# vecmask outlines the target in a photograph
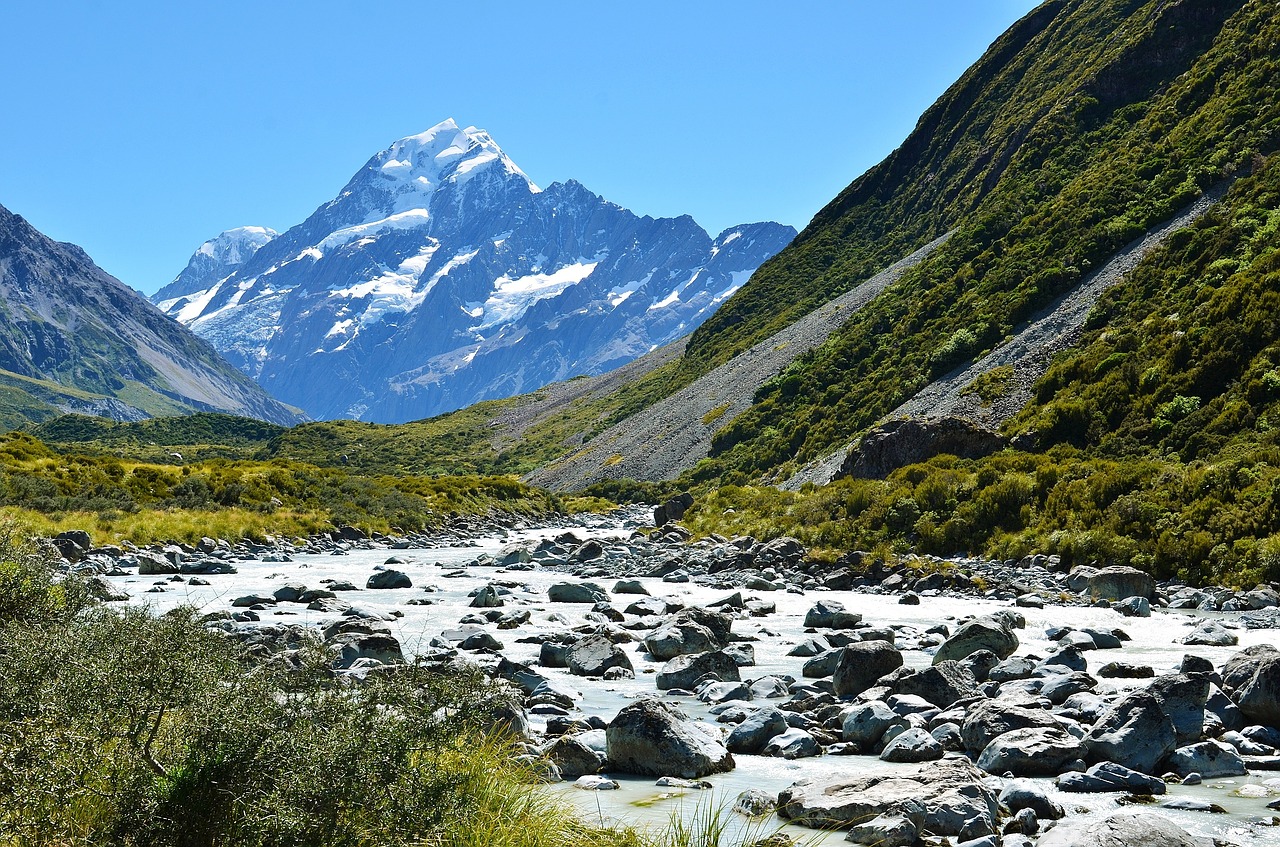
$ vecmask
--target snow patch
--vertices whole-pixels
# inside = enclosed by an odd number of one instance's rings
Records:
[[[567,265],[551,273],[536,273],[517,278],[503,276],[495,280],[494,290],[483,306],[483,319],[473,330],[483,329],[519,320],[531,306],[541,300],[556,296],[589,276],[599,262],[580,261],[574,264]]]

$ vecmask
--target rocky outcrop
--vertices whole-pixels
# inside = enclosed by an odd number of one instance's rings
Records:
[[[881,479],[897,468],[925,461],[937,455],[947,454],[970,459],[986,456],[1005,448],[1008,442],[999,433],[965,419],[954,417],[945,417],[938,419],[899,419],[887,421],[868,431],[846,457],[837,477]]]

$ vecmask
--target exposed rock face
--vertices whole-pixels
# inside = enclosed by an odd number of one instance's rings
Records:
[[[931,764],[908,776],[876,776],[836,780],[809,779],[797,782],[781,793],[779,800],[779,814],[784,818],[809,827],[845,829],[885,813],[894,813],[911,803],[921,806],[926,830],[936,835],[959,836],[962,841],[995,833],[999,817],[999,809],[996,794],[982,782],[983,774],[966,760],[949,758]]]
[[[0,368],[41,382],[22,382],[21,388],[49,409],[137,421],[153,415],[217,411],[286,424],[300,423],[304,416],[278,402],[224,361],[211,346],[161,313],[142,296],[101,269],[79,247],[50,240],[21,217],[0,206],[0,350]]]
[[[231,362],[278,396],[318,417],[397,422],[424,418],[483,400],[528,392],[554,381],[610,370],[692,331],[761,264],[792,240],[794,228],[771,223],[737,225],[714,239],[687,216],[664,219],[637,216],[571,181],[538,189],[485,131],[449,121],[394,143],[370,159],[337,196],[299,224],[264,244],[219,279],[216,270],[200,275],[205,287],[196,289],[187,273],[153,297],[158,306],[216,346]]]
[[[1007,447],[1007,441],[996,432],[962,418],[944,417],[939,419],[897,419],[880,424],[865,434],[859,443],[847,455],[838,476],[875,479],[884,477],[897,468],[925,461],[937,455],[948,454],[971,459],[989,455]]]
[[[656,776],[668,775],[691,779],[730,770],[735,766],[732,755],[709,730],[691,721],[673,706],[651,698],[643,698],[623,708],[606,730],[606,756],[611,768],[620,772]]]

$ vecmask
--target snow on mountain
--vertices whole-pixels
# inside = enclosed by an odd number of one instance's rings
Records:
[[[319,418],[353,417],[392,423],[429,416],[483,400],[520,393],[574,375],[601,373],[692,331],[764,261],[792,240],[794,229],[773,223],[739,225],[713,239],[688,216],[664,219],[638,216],[570,181],[539,189],[484,131],[447,120],[418,135],[399,140],[369,160],[332,201],[280,236],[258,227],[232,231],[202,245],[185,272],[153,298],[162,309],[188,326],[276,396]],[[224,258],[208,273],[202,256]]]

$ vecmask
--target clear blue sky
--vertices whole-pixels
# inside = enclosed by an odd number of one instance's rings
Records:
[[[572,179],[637,213],[661,216],[689,213],[713,234],[734,223],[770,219],[801,227],[839,190],[901,143],[921,112],[1009,25],[1036,5],[1032,0],[849,0],[845,2],[527,2],[366,4],[351,2],[49,2],[0,4],[0,63],[7,81],[0,135],[0,202],[52,237],[81,244],[102,267],[147,294],[176,276],[198,244],[227,228],[257,223],[284,231],[332,197],[367,159],[396,139],[423,130],[448,117],[486,129],[536,184]]]

